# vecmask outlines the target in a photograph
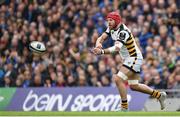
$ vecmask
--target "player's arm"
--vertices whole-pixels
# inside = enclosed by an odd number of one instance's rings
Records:
[[[122,46],[123,46],[122,42],[118,41],[116,41],[114,45],[114,46],[104,49],[100,50],[102,51],[102,54],[108,54],[116,52],[119,52]]]
[[[97,55],[104,54],[114,53],[115,52],[119,52],[120,50],[123,45],[120,41],[116,41],[114,45],[114,46],[104,49],[100,48],[95,48],[93,49],[93,53]]]
[[[129,37],[130,37],[130,33],[126,30],[122,30],[124,31],[120,31],[118,34],[117,40],[114,45],[114,46],[111,47],[103,50],[102,48],[102,53],[108,54],[111,53],[115,52],[119,52],[121,48],[126,42]]]
[[[108,35],[108,34],[104,32],[96,41],[96,43],[95,47],[98,48],[102,48],[102,43],[107,39]]]
[[[114,46],[104,49],[100,48],[95,48],[93,49],[93,53],[97,55],[102,54],[107,54],[120,51],[121,47],[125,44],[127,40],[130,36],[130,33],[128,31],[124,30],[120,32],[119,33],[117,39],[117,40],[114,45]]]

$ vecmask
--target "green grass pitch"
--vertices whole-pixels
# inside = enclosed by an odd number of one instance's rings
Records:
[[[14,111],[0,111],[0,116],[49,116],[47,117],[54,116],[82,116],[80,117],[89,116],[166,116],[170,117],[174,116],[178,116],[180,117],[180,112],[166,112],[162,111],[154,112],[59,112],[55,111],[57,112],[48,111],[44,112],[45,111],[38,112],[30,111],[32,112],[28,112],[18,111],[20,112]]]

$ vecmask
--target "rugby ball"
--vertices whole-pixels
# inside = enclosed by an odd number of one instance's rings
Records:
[[[40,54],[44,53],[46,51],[46,47],[45,47],[44,43],[37,41],[32,41],[29,45],[29,49],[33,52]]]

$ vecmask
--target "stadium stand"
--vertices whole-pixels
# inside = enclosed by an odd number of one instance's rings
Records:
[[[111,87],[115,86],[111,78],[112,74],[117,72],[118,68],[122,61],[119,55],[95,56],[89,51],[94,45],[97,38],[106,28],[105,17],[109,11],[116,10],[121,14],[123,21],[132,31],[135,37],[139,43],[144,56],[144,63],[142,67],[141,78],[141,82],[142,82],[157,89],[179,89],[180,85],[180,30],[180,0],[96,0],[24,0],[3,0],[0,5],[0,77],[0,87],[63,87],[86,86],[100,87],[107,86]],[[42,56],[36,56],[31,53],[28,48],[29,43],[34,40],[36,40],[44,42],[47,48],[47,53]],[[110,39],[102,46],[107,47],[113,44],[113,41]]]

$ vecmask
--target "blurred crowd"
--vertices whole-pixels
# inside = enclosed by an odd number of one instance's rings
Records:
[[[122,63],[121,57],[117,54],[98,56],[93,55],[91,52],[91,48],[93,48],[96,40],[106,29],[107,24],[105,20],[106,15],[111,11],[118,11],[122,17],[123,21],[130,29],[141,47],[144,58],[144,62],[142,66],[141,77],[140,82],[144,83],[157,89],[180,89],[180,8],[180,0],[1,0],[0,5],[0,87],[63,87],[86,86],[91,86],[95,87],[108,86],[114,87],[115,85],[111,75],[117,72]],[[28,47],[30,42],[36,40],[44,42],[47,48],[47,52],[40,56],[31,52]],[[111,46],[114,43],[110,37],[103,45],[104,48]]]

